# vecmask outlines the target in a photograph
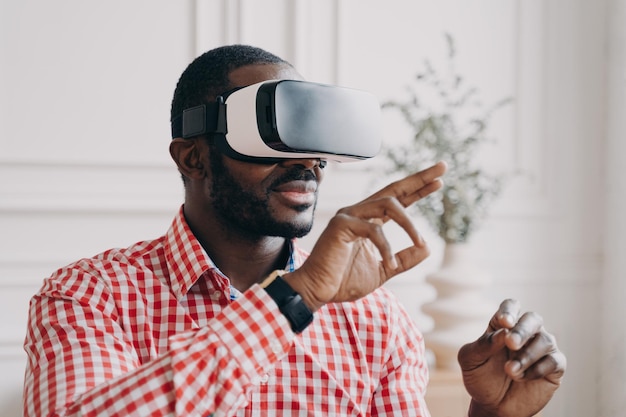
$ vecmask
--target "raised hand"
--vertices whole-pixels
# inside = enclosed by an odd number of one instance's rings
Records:
[[[486,331],[477,341],[467,344],[460,349],[458,357],[461,367],[466,388],[472,398],[469,417],[524,417],[534,415],[544,407],[560,385],[566,366],[566,359],[563,353],[558,350],[554,336],[545,330],[542,319],[538,314],[530,312],[520,315],[520,306],[516,300],[505,300],[492,318]]]
[[[392,277],[415,266],[429,255],[428,247],[419,234],[406,212],[406,208],[420,199],[441,188],[442,184],[440,177],[446,172],[446,163],[440,162],[427,169],[390,184],[366,199],[354,205],[339,210],[322,233],[306,262],[297,270],[283,277],[303,298],[307,305],[314,310],[329,302],[351,301],[362,297],[372,292]],[[396,222],[410,237],[412,245],[394,254],[383,230],[383,224],[390,220]]]

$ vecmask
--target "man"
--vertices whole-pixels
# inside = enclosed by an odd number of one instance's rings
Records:
[[[428,382],[422,337],[396,299],[380,286],[397,274],[410,269],[428,256],[428,248],[404,211],[406,207],[440,188],[446,164],[440,163],[386,187],[358,204],[337,211],[308,257],[296,247],[295,239],[309,233],[325,161],[316,157],[280,159],[258,163],[238,160],[222,154],[209,134],[188,138],[174,137],[169,150],[182,175],[185,189],[185,201],[165,237],[83,259],[55,272],[33,298],[25,348],[29,356],[24,391],[25,416],[128,415],[230,416],[259,415],[374,415],[429,416],[423,397]],[[558,387],[565,368],[565,359],[535,313],[520,315],[516,302],[504,301],[481,339],[464,347],[459,356],[467,388],[473,398],[469,416],[530,416],[543,407]],[[266,80],[302,78],[289,63],[260,49],[237,45],[213,49],[195,60],[180,77],[172,104],[172,121],[193,106],[214,102],[218,94]],[[383,222],[396,221],[410,237],[413,245],[393,254],[382,230]]]

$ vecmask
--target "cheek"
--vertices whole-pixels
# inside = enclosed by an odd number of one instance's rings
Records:
[[[275,169],[275,165],[265,165],[253,164],[232,160],[227,160],[224,164],[230,175],[243,189],[258,195],[259,194],[265,195],[273,179],[272,175]]]

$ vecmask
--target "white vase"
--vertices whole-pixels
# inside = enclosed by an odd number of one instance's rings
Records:
[[[489,275],[477,268],[472,255],[472,250],[468,244],[447,244],[444,250],[443,261],[440,269],[426,277],[426,281],[436,289],[437,295],[435,300],[422,306],[422,311],[434,320],[434,327],[432,331],[424,335],[426,347],[434,353],[437,368],[444,369],[458,369],[457,355],[459,348],[464,344],[475,340],[486,330],[489,320],[496,310],[496,306],[484,297],[484,290],[491,282]]]

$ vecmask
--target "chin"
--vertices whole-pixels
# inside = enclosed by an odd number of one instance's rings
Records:
[[[284,223],[280,226],[279,226],[281,233],[279,233],[281,237],[290,238],[290,239],[297,238],[301,238],[309,234],[312,229],[313,223],[313,219],[309,217],[306,221],[292,221]]]

